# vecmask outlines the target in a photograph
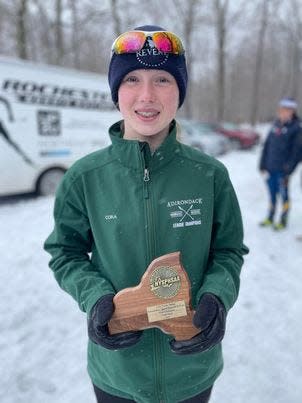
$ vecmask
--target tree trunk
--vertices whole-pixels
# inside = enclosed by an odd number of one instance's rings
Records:
[[[302,33],[301,8],[301,4],[300,1],[295,0],[291,0],[290,4],[292,11],[293,18],[291,24],[289,24],[289,32],[291,48],[291,59],[292,63],[291,68],[291,78],[289,86],[289,90],[290,90],[288,95],[296,99],[298,98],[300,91],[300,84],[301,62],[301,55]]]
[[[187,94],[188,92],[187,102],[184,103],[184,107],[187,118],[192,118],[193,112],[192,113],[191,95],[191,91],[192,69],[192,55],[193,53],[191,48],[192,46],[192,38],[194,23],[194,19],[197,2],[196,0],[190,0],[189,3],[186,17],[184,20],[185,25],[184,28],[184,39],[187,49],[187,54],[190,56],[186,58],[187,65],[188,79],[188,83]]]
[[[64,44],[63,35],[62,14],[62,0],[56,0],[55,5],[55,16],[56,14],[55,21],[55,38],[56,60],[56,64],[60,65],[61,64],[62,64],[64,53]]]
[[[72,48],[73,66],[76,68],[80,68],[80,47],[78,31],[80,29],[79,25],[78,10],[78,4],[77,0],[69,0],[69,4],[71,12],[72,36],[72,45],[71,43]]]
[[[121,34],[122,30],[122,26],[121,21],[119,17],[117,8],[118,4],[117,0],[111,0],[110,3],[111,10],[113,21],[114,34],[117,36]]]
[[[218,29],[218,83],[217,116],[218,121],[222,121],[224,118],[225,94],[225,29],[224,20],[222,15],[219,17],[222,17]]]
[[[300,72],[300,68],[301,52],[299,46],[299,41],[294,41],[294,43],[292,43],[292,69],[290,85],[290,90],[288,95],[294,98],[295,99],[298,97],[300,84],[299,76]]]
[[[220,0],[215,0],[214,7],[215,5],[216,19],[216,31],[218,47],[217,48],[217,117],[216,115],[218,121],[222,121],[224,119],[225,101],[225,53],[226,31],[226,15],[228,11],[228,0],[221,4]]]
[[[17,10],[17,28],[16,26],[17,31],[16,34],[17,56],[21,58],[22,59],[28,59],[27,42],[27,31],[26,27],[27,15],[27,11],[28,4],[27,0],[20,0],[19,3]]]
[[[191,48],[192,44],[192,35],[194,31],[194,20],[196,16],[196,7],[198,4],[198,0],[189,0],[186,2],[187,6],[185,10],[183,5],[179,0],[174,0],[175,6],[179,13],[179,18],[183,23],[184,41],[184,45],[186,49],[186,53],[187,57],[186,59],[188,76],[188,83],[186,101],[184,104],[184,111],[187,118],[192,118],[193,114],[193,109],[192,105],[190,101],[192,100],[190,95],[191,91],[192,69],[192,58],[193,52]]]
[[[256,55],[256,61],[253,80],[253,85],[252,102],[250,122],[253,127],[256,124],[258,116],[258,107],[260,99],[259,98],[259,91],[261,79],[261,75],[263,60],[263,53],[265,40],[265,36],[268,23],[268,9],[270,0],[263,0],[262,6],[261,21],[257,46]]]

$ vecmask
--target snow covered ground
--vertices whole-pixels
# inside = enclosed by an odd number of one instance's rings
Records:
[[[301,165],[293,177],[291,185],[292,205],[289,227],[286,231],[277,233],[270,229],[259,228],[258,223],[266,213],[267,196],[265,186],[257,168],[260,148],[249,151],[233,151],[221,159],[228,168],[241,205],[245,228],[245,241],[251,250],[243,267],[240,297],[228,317],[227,333],[224,341],[225,370],[215,385],[211,403],[298,403],[302,401],[302,325],[302,242],[296,241],[296,234],[302,234],[302,190],[300,184]],[[52,216],[53,198],[29,198],[0,202],[0,250],[1,260],[0,283],[1,290],[0,317],[0,403],[95,403],[94,397],[86,369],[86,318],[71,298],[60,290],[47,266],[49,258],[42,248],[42,244],[52,227]]]

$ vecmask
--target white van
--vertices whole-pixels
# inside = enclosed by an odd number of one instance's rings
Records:
[[[30,192],[36,192],[43,195],[54,193],[59,181],[66,170],[73,162],[82,156],[109,144],[108,127],[120,117],[111,100],[110,91],[106,76],[57,67],[43,65],[5,57],[0,57],[0,196]]]

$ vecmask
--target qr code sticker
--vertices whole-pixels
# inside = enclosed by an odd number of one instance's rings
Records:
[[[61,135],[61,117],[59,112],[57,111],[53,111],[40,110],[38,113],[37,117],[38,123],[38,131],[39,135],[46,136],[57,136]]]

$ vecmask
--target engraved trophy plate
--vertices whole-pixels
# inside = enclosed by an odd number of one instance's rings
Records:
[[[177,301],[179,302],[174,302],[158,305],[153,306],[151,307],[147,307],[147,313],[149,323],[153,322],[169,319],[178,317],[187,316],[187,312],[186,308],[185,301]]]
[[[114,334],[126,331],[138,330],[155,327],[159,328],[164,332],[173,335],[176,340],[182,340],[189,339],[200,332],[192,323],[194,312],[191,307],[190,286],[190,281],[180,261],[180,252],[176,252],[164,255],[152,261],[143,276],[139,285],[124,289],[117,293],[114,298],[115,311],[108,325],[110,333]]]

